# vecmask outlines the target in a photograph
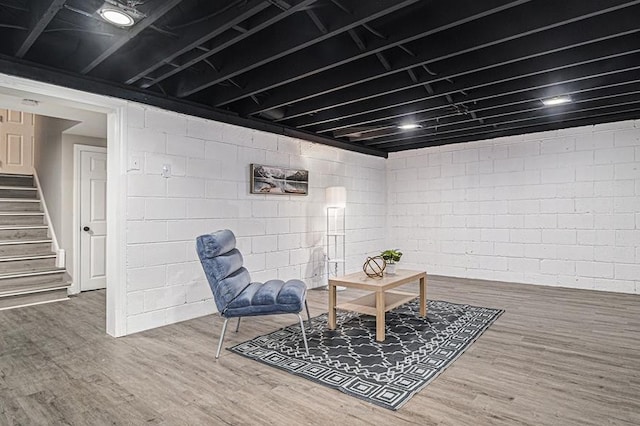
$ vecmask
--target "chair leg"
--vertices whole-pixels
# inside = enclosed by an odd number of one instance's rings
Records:
[[[312,325],[311,320],[310,314],[307,302],[305,299],[305,307],[308,319],[308,324],[310,329]]]
[[[219,357],[223,342],[227,326],[227,324],[229,320],[228,318],[225,318],[221,333],[217,350],[215,359],[216,358],[217,360]]]
[[[239,330],[241,319],[241,317],[238,317],[237,325],[236,328],[235,332],[237,333]]]
[[[309,354],[309,350],[306,335],[304,327],[304,322],[301,315],[298,313],[297,315],[299,319],[300,324],[304,342],[306,353],[308,356]]]

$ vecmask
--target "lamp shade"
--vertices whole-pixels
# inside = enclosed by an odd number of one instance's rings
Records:
[[[326,187],[326,202],[328,207],[338,207],[342,208],[346,207],[347,196],[346,192],[346,188],[341,186],[336,186],[332,187]]]

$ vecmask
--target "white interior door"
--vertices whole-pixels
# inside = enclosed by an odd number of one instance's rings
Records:
[[[33,174],[33,145],[34,129],[33,114],[16,111],[0,109],[0,173],[23,174]]]
[[[106,196],[107,180],[107,159],[106,148],[93,148],[89,150],[80,150],[80,192],[79,196],[81,236],[80,241],[80,291],[94,290],[106,287],[106,208],[107,200]]]

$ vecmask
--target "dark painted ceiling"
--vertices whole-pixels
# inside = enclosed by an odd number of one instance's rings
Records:
[[[0,0],[0,71],[161,106],[170,109],[296,136],[379,155],[394,151],[640,117],[640,1],[604,0],[257,0],[151,0],[127,2],[146,16],[130,29],[117,28],[103,21],[97,12],[104,2],[93,0]],[[543,106],[541,99],[568,94],[573,102],[555,107]],[[420,129],[402,131],[397,125],[409,122],[420,123]]]

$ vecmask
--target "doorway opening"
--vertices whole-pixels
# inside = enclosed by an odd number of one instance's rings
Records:
[[[106,332],[114,337],[126,335],[126,322],[125,217],[119,213],[126,211],[126,174],[121,172],[124,162],[121,158],[126,137],[126,101],[119,100],[16,77],[0,74],[0,108],[23,111],[52,120],[58,120],[69,126],[61,132],[59,145],[46,144],[47,164],[54,170],[55,180],[47,179],[47,198],[50,210],[55,209],[56,222],[60,229],[60,239],[66,249],[66,267],[72,277],[73,286],[68,293],[73,294],[94,288],[106,288]],[[100,117],[103,135],[78,133],[96,131],[94,117]],[[82,199],[88,199],[88,213],[81,213]],[[95,142],[96,136],[103,136],[105,143],[101,146]],[[82,253],[88,251],[90,255],[83,260]],[[61,225],[68,217],[69,225]],[[47,169],[43,174],[54,173]],[[39,160],[34,152],[34,160]],[[40,183],[45,180],[40,175]],[[70,127],[76,130],[69,132]]]

